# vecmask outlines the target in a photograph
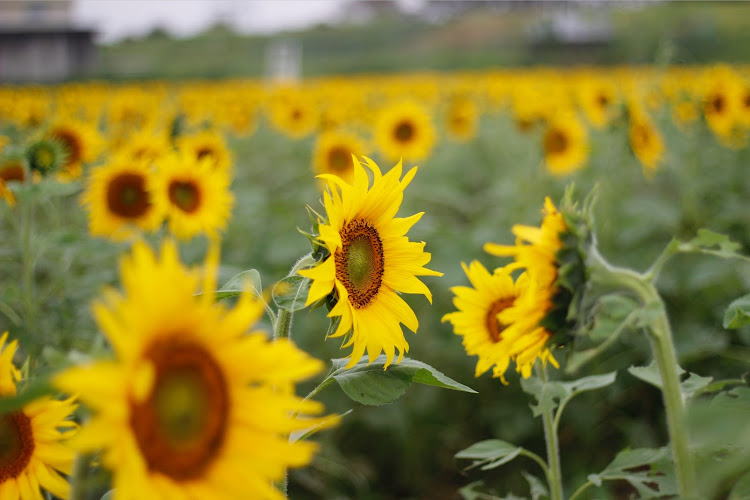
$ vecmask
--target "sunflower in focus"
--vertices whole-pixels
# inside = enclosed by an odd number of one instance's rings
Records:
[[[321,403],[296,397],[292,389],[297,382],[318,373],[323,365],[286,340],[271,341],[252,327],[265,310],[263,304],[249,294],[243,294],[231,310],[216,302],[213,293],[218,262],[218,248],[211,248],[205,271],[182,266],[175,243],[167,241],[158,255],[144,242],[137,242],[120,263],[124,293],[109,289],[104,300],[94,304],[95,318],[114,350],[115,359],[74,367],[58,374],[52,382],[63,390],[81,394],[81,401],[93,410],[93,417],[71,444],[83,452],[103,450],[102,463],[113,471],[114,499],[119,500],[149,499],[160,500],[179,498],[250,498],[278,500],[285,498],[271,483],[282,479],[287,468],[308,464],[317,447],[306,441],[289,442],[289,433],[325,422],[320,418],[291,418],[296,410],[304,417],[321,412]],[[196,295],[202,282],[203,294]]]
[[[83,165],[93,162],[99,154],[101,147],[101,138],[97,130],[88,124],[77,120],[61,120],[51,126],[46,135],[62,144],[66,156],[59,177],[63,181],[74,179],[80,177],[83,170]]]
[[[589,149],[587,132],[580,120],[572,113],[560,113],[550,120],[543,136],[543,146],[547,170],[554,175],[566,175],[581,169],[586,165]]]
[[[166,214],[170,232],[182,239],[189,239],[202,232],[213,238],[226,227],[235,200],[229,188],[231,178],[226,171],[217,171],[213,163],[205,158],[201,160],[184,152],[167,155],[158,162],[154,182],[154,203],[157,212]]]
[[[365,150],[364,141],[354,134],[341,131],[328,131],[320,133],[316,142],[313,157],[313,166],[316,174],[334,174],[350,184],[354,181],[354,169],[353,156],[360,156]]]
[[[664,154],[664,144],[660,133],[648,115],[637,106],[631,106],[630,111],[629,138],[631,149],[636,157],[643,166],[647,173],[653,172],[658,166]]]
[[[69,486],[61,474],[70,474],[75,455],[73,450],[61,443],[76,433],[77,424],[69,418],[77,407],[72,398],[61,401],[46,396],[26,404],[22,409],[8,413],[0,413],[0,441],[3,445],[0,449],[0,499],[5,500],[27,500],[43,498],[39,487],[61,498],[68,498]],[[7,343],[8,333],[4,332],[0,337],[0,397],[16,396],[16,384],[21,381],[21,373],[12,362],[18,346],[17,341]]]
[[[443,274],[423,267],[431,260],[430,254],[423,251],[425,243],[410,242],[405,233],[421,218],[422,213],[403,218],[395,218],[403,198],[403,192],[416,173],[416,166],[401,179],[402,167],[400,162],[384,176],[372,160],[364,158],[374,177],[371,187],[365,170],[358,160],[354,160],[354,183],[348,184],[335,175],[325,174],[320,177],[328,181],[331,189],[323,195],[328,220],[319,223],[319,241],[330,254],[314,268],[299,271],[300,275],[310,278],[312,282],[306,304],[310,305],[329,296],[335,304],[327,316],[338,319],[338,326],[332,337],[349,336],[342,347],[354,346],[348,367],[355,365],[367,351],[371,363],[381,352],[385,352],[387,359],[386,367],[392,362],[396,349],[400,360],[409,347],[403,335],[401,323],[415,333],[418,327],[418,318],[398,293],[416,293],[425,295],[431,303],[431,292],[416,276],[439,276]]]
[[[474,261],[468,266],[461,264],[473,287],[460,286],[451,288],[454,295],[453,303],[458,310],[443,316],[442,321],[450,321],[456,334],[463,336],[463,345],[468,355],[478,355],[475,373],[477,378],[494,366],[493,375],[501,378],[505,384],[504,376],[511,359],[508,342],[503,332],[507,326],[498,319],[500,313],[512,306],[521,292],[521,286],[526,280],[521,278],[516,284],[508,270],[500,269],[491,274],[479,261]]]
[[[562,235],[568,231],[564,218],[548,197],[545,201],[544,216],[541,227],[515,225],[512,230],[516,237],[516,244],[511,246],[488,243],[484,246],[485,251],[495,256],[513,256],[516,261],[505,266],[503,273],[522,269],[526,270],[518,279],[518,286],[521,290],[512,305],[497,313],[497,319],[504,327],[501,340],[507,353],[516,363],[516,369],[524,378],[528,378],[537,358],[559,367],[548,347],[548,342],[556,332],[548,328],[551,319],[556,316],[561,309],[566,311],[571,299],[566,289],[559,288],[557,281],[560,265],[557,258],[558,252],[563,248]],[[499,365],[495,372],[495,376],[501,376]]]
[[[385,156],[392,161],[396,161],[402,158],[407,158],[414,161],[425,159],[430,155],[435,142],[435,132],[431,117],[426,108],[414,101],[405,101],[384,107],[379,113],[375,126],[374,135],[376,143]]]
[[[210,166],[218,171],[229,172],[232,167],[232,155],[222,135],[215,131],[207,130],[195,134],[183,136],[177,139],[177,147],[192,156],[196,160],[207,160]]]
[[[144,160],[137,161],[123,156],[117,156],[109,164],[93,169],[89,175],[87,186],[82,196],[81,203],[87,207],[89,214],[89,230],[92,235],[108,237],[115,240],[122,240],[130,238],[139,231],[152,231],[160,226],[164,213],[157,209],[153,199],[153,173]]]

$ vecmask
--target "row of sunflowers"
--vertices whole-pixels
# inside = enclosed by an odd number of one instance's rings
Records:
[[[108,287],[93,304],[93,317],[105,340],[82,359],[68,356],[50,375],[37,376],[38,361],[24,361],[22,353],[35,351],[4,334],[0,340],[0,443],[0,499],[40,499],[40,488],[60,498],[89,498],[85,476],[102,465],[113,473],[106,487],[115,499],[156,498],[286,498],[288,469],[308,465],[319,448],[304,436],[338,425],[339,415],[322,416],[323,406],[312,397],[334,382],[355,402],[370,405],[389,402],[406,390],[392,379],[474,392],[425,364],[406,357],[410,347],[401,325],[416,333],[421,323],[404,294],[423,295],[432,303],[431,280],[444,274],[435,270],[424,244],[406,235],[424,214],[396,217],[418,168],[401,168],[419,161],[427,170],[436,147],[447,140],[470,144],[488,118],[509,116],[518,134],[536,136],[545,169],[557,179],[587,168],[591,135],[602,129],[622,134],[648,179],[655,176],[668,147],[656,123],[667,118],[681,132],[705,125],[724,149],[742,150],[750,133],[750,68],[720,65],[712,67],[506,70],[464,74],[322,78],[294,85],[250,81],[112,84],[99,82],[46,87],[0,87],[0,191],[7,219],[17,221],[23,252],[19,313],[3,302],[2,313],[29,332],[38,327],[41,308],[34,306],[37,253],[32,249],[34,210],[45,204],[51,186],[66,185],[85,208],[90,236],[121,245],[119,289]],[[568,197],[560,207],[547,198],[540,227],[514,225],[515,244],[485,244],[489,254],[515,260],[490,271],[477,260],[462,267],[472,287],[453,287],[455,311],[440,315],[462,339],[467,354],[477,356],[476,377],[489,371],[503,382],[511,366],[525,380],[545,379],[548,365],[560,368],[556,348],[572,343],[582,318],[601,305],[591,290],[620,286],[634,293],[653,316],[628,315],[624,321],[656,322],[651,331],[656,352],[666,360],[663,387],[675,467],[657,472],[684,496],[696,492],[693,459],[686,447],[677,379],[668,379],[676,365],[669,326],[664,327],[663,306],[651,284],[664,262],[642,275],[608,265],[598,253],[589,214]],[[271,291],[262,289],[257,272],[245,271],[222,288],[217,282],[222,243],[238,199],[232,188],[241,163],[229,144],[248,139],[266,125],[288,139],[316,141],[310,162],[324,196],[320,207],[310,208],[312,248]],[[300,382],[323,373],[323,363],[296,346],[291,337],[293,313],[325,307],[330,326],[326,337],[342,339],[347,359],[334,360],[329,375],[303,399],[295,393]],[[737,251],[717,235],[673,248],[674,253]],[[551,452],[542,462],[552,499],[564,498],[559,459]],[[195,266],[184,264],[181,247],[197,240],[206,241],[203,261]],[[557,449],[556,432],[544,427],[550,451]],[[272,340],[258,327],[266,313],[273,332]],[[369,156],[374,152],[395,167],[383,170]]]

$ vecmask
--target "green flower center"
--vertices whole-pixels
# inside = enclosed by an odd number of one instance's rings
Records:
[[[35,447],[30,419],[22,411],[0,415],[0,484],[17,477],[25,470],[30,460]]]
[[[172,181],[169,185],[168,189],[170,201],[181,210],[188,213],[193,213],[199,208],[201,200],[201,193],[195,182],[191,181]]]
[[[357,309],[366,307],[376,296],[381,286],[384,269],[384,257],[382,241],[378,232],[370,222],[362,220],[356,220],[349,223],[341,229],[342,249],[335,251],[335,259],[336,277],[345,287],[349,295],[349,301]]]
[[[202,346],[170,339],[156,344],[147,351],[146,356],[153,364],[156,373],[151,393],[141,402],[131,401],[131,425],[139,447],[150,470],[159,472],[180,481],[201,477],[218,453],[224,441],[229,417],[229,398],[227,385],[223,372],[210,353]]]
[[[108,184],[106,193],[107,203],[110,212],[120,217],[130,219],[137,219],[145,215],[151,206],[148,193],[145,188],[146,181],[143,175],[134,173],[121,173],[113,178]]]

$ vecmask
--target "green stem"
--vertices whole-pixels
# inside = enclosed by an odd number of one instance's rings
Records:
[[[550,480],[550,469],[544,461],[540,456],[528,450],[522,448],[519,454],[527,457],[535,461],[542,469],[549,484]]]
[[[84,487],[85,477],[88,471],[89,455],[78,453],[75,458],[73,465],[72,475],[70,483],[70,489],[69,500],[85,500],[87,497],[86,492],[86,488]]]
[[[548,471],[548,479],[551,495],[551,500],[563,500],[563,492],[558,439],[551,408],[543,412],[543,420],[545,439],[547,451]],[[546,367],[542,366],[539,370],[539,375],[544,384],[547,382]]]
[[[23,203],[23,207],[21,229],[22,249],[22,292],[24,311],[24,325],[25,333],[29,338],[35,333],[35,306],[33,286],[34,258],[32,254],[32,234],[33,212],[33,193],[28,189]],[[30,185],[30,176],[27,176],[27,189]]]
[[[681,497],[689,498],[696,492],[695,481],[695,470],[690,452],[678,371],[679,367],[674,347],[671,329],[667,317],[664,303],[650,280],[654,276],[642,275],[633,271],[610,266],[593,247],[589,255],[589,268],[591,272],[591,280],[601,284],[629,290],[640,299],[645,311],[643,318],[647,323],[647,330],[652,344],[653,354],[658,366],[662,382],[662,391],[665,407],[666,418],[679,489]]]
[[[587,482],[577,489],[570,498],[569,500],[574,500],[582,493],[591,486],[593,486],[591,482],[587,481]]]

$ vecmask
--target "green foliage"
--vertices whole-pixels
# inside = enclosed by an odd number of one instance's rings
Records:
[[[403,395],[412,383],[416,383],[460,391],[474,393],[473,389],[451,379],[439,371],[424,363],[404,357],[400,363],[391,365],[385,368],[387,360],[386,355],[381,355],[369,364],[366,357],[351,368],[346,368],[349,359],[333,359],[333,372],[328,376],[334,378],[346,395],[356,402],[367,405],[382,405],[393,401]]]
[[[224,284],[215,294],[216,300],[221,300],[236,297],[246,292],[251,292],[257,297],[262,298],[263,294],[262,289],[261,277],[259,272],[255,269],[250,269],[237,274]]]
[[[483,470],[493,469],[511,461],[519,455],[523,448],[501,440],[493,439],[477,442],[470,447],[456,453],[455,457],[459,459],[470,459],[475,461],[467,469],[479,467]]]
[[[728,307],[725,313],[723,321],[723,327],[729,329],[737,329],[750,324],[750,293],[734,300]]]
[[[543,382],[539,377],[533,377],[521,380],[521,385],[524,391],[534,396],[537,401],[537,405],[530,405],[534,416],[537,417],[548,411],[552,411],[559,406],[563,407],[574,397],[586,391],[598,389],[609,386],[614,383],[616,376],[616,372],[605,374],[585,377],[569,382],[563,382],[551,381]]]
[[[283,279],[276,284],[273,289],[273,300],[278,307],[290,311],[297,311],[303,309],[306,301],[311,283],[310,279],[300,276],[290,276]]]
[[[589,482],[596,486],[601,486],[604,481],[611,481],[624,480],[636,489],[641,499],[658,498],[678,494],[673,470],[670,461],[668,448],[659,449],[640,449],[626,450],[619,453],[615,458],[601,473],[588,475]]]

